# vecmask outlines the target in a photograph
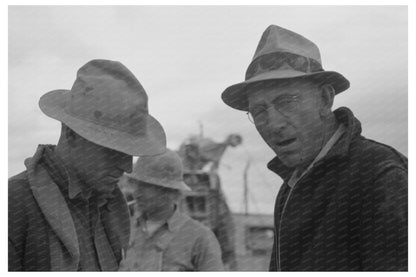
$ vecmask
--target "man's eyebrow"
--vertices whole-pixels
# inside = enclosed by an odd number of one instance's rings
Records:
[[[286,94],[279,95],[274,98],[271,102],[272,103],[276,102],[277,100],[286,98],[291,97],[291,98],[294,97],[299,97],[299,96],[295,94],[285,93]]]
[[[261,99],[259,100],[248,107],[250,109],[256,108],[259,107],[267,107],[267,102],[263,99]],[[270,103],[274,103],[278,100],[287,97],[292,97],[297,96],[298,98],[298,95],[291,94],[289,93],[284,93],[286,94],[278,95],[270,101]]]
[[[259,106],[265,106],[266,104],[266,102],[264,98],[262,97],[263,98],[259,98],[261,97],[257,98],[257,101],[248,101],[248,107],[249,109],[252,108]]]
[[[252,104],[254,105],[249,105],[248,110],[251,110],[257,108],[261,108],[259,107],[263,108],[267,107],[266,103],[264,101],[260,101],[257,103]]]

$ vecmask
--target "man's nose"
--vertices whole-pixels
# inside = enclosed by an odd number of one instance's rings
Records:
[[[132,171],[132,167],[133,163],[132,161],[133,157],[129,155],[124,155],[124,156],[120,158],[119,168],[120,167],[123,171],[127,173],[131,173]]]
[[[279,130],[284,128],[287,124],[287,118],[281,113],[277,110],[274,108],[272,107],[268,109],[268,115],[267,126],[272,129],[275,130]]]
[[[143,192],[141,190],[137,189],[133,192],[135,193],[133,194],[135,199],[141,199],[143,196]]]

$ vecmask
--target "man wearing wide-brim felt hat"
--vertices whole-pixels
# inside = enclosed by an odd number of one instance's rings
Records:
[[[191,189],[183,182],[183,167],[181,159],[175,152],[168,149],[164,154],[153,156],[140,157],[135,165],[131,174],[126,174],[127,181],[124,185],[125,189],[131,193],[135,200],[136,207],[132,223],[132,233],[130,246],[126,254],[126,258],[122,263],[120,270],[125,271],[216,271],[223,270],[220,246],[213,232],[201,223],[191,218],[179,210],[179,204],[183,192]]]
[[[120,62],[105,60],[92,60],[78,70],[75,82],[70,90],[55,90],[47,93],[40,98],[39,106],[44,113],[62,123],[61,134],[57,145],[39,145],[33,157],[25,160],[26,170],[9,179],[9,271],[108,271],[117,270],[127,248],[130,230],[129,215],[126,202],[117,184],[119,178],[125,172],[132,172],[132,156],[163,154],[166,148],[166,139],[164,131],[159,122],[148,114],[148,97],[143,87],[133,74]]]
[[[267,144],[277,156],[268,163],[268,168],[281,177],[284,181],[279,190],[274,211],[275,223],[275,233],[270,266],[270,271],[407,271],[407,158],[392,147],[364,138],[361,134],[361,125],[350,109],[343,107],[332,110],[335,95],[347,90],[351,84],[340,72],[324,70],[318,47],[310,40],[294,32],[272,24],[264,31],[252,60],[247,69],[245,80],[229,87],[222,94],[223,101],[234,109],[246,111],[249,119]]]

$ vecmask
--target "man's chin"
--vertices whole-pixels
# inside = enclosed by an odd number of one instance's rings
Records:
[[[98,187],[96,187],[95,191],[97,195],[101,196],[102,197],[110,197],[113,195],[115,188],[116,190],[117,183],[111,183],[113,184],[108,184],[102,185],[102,184]]]
[[[296,154],[291,155],[283,154],[277,154],[277,156],[279,159],[286,167],[291,168],[295,168],[301,164],[301,158]]]

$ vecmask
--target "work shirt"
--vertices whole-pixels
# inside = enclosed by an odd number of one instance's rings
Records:
[[[149,233],[146,229],[146,224],[142,215],[133,220],[131,241],[126,254],[126,259],[121,262],[120,271],[219,271],[223,270],[223,265],[221,259],[221,252],[219,244],[215,236],[212,231],[198,222],[183,214],[176,210],[172,216],[156,230]]]
[[[112,271],[118,269],[118,265],[112,250],[100,218],[100,209],[109,201],[92,194],[92,190],[86,191],[82,186],[80,181],[75,175],[70,173],[63,165],[59,158],[54,154],[52,146],[45,149],[43,159],[43,163],[47,169],[51,177],[58,186],[67,204],[73,220],[78,239],[80,254],[80,259],[78,271]],[[50,246],[53,248],[53,244]]]

